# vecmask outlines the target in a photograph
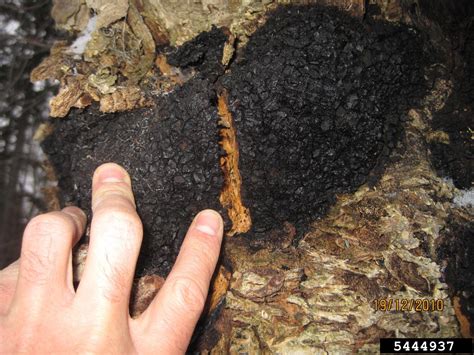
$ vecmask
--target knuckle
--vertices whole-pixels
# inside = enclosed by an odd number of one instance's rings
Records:
[[[204,291],[197,281],[192,278],[187,277],[185,278],[181,277],[174,280],[172,287],[173,292],[176,297],[176,301],[178,305],[183,311],[188,312],[200,313],[203,309],[206,301],[207,296],[207,292]]]
[[[124,248],[128,250],[132,249],[133,250],[140,247],[143,230],[142,223],[138,215],[135,211],[126,210],[115,207],[100,211],[94,215],[92,222],[93,231],[100,231],[101,235],[106,235],[110,241],[116,241],[110,246],[116,248]]]
[[[113,223],[112,226],[124,227],[131,228],[135,230],[142,230],[142,223],[138,215],[134,209],[124,206],[111,204],[111,205],[105,207],[98,210],[94,213],[94,220],[98,220],[102,223]]]
[[[61,211],[68,217],[71,218],[72,222],[74,223],[76,228],[81,231],[83,230],[87,221],[87,217],[83,210],[77,207],[73,206],[69,206],[65,208]]]
[[[54,238],[59,235],[63,236],[65,233],[72,232],[74,228],[73,222],[68,218],[57,213],[51,213],[38,216],[32,219],[26,228],[23,237],[23,242],[21,254],[21,266],[20,277],[27,279],[29,282],[42,283],[46,282],[51,277],[56,252],[54,245]]]
[[[93,209],[112,200],[117,200],[114,202],[121,202],[125,203],[129,205],[134,205],[134,200],[133,193],[130,187],[125,183],[108,183],[97,188],[93,193]]]
[[[92,221],[91,238],[98,241],[97,247],[105,254],[99,263],[100,275],[102,279],[100,292],[109,302],[114,303],[123,302],[128,296],[132,281],[135,264],[123,259],[137,254],[140,247],[143,229],[141,221],[136,211],[129,206],[117,204],[108,204],[107,207],[102,207],[94,211],[94,215]]]
[[[73,218],[58,212],[54,212],[52,213],[44,214],[34,217],[28,224],[25,230],[24,237],[22,237],[28,241],[37,241],[41,242],[41,239],[46,239],[48,242],[52,233],[61,234],[73,231],[75,227],[74,221],[71,219]]]
[[[140,247],[142,234],[143,232],[142,225],[138,215],[119,211],[107,211],[94,217],[92,225],[93,234],[100,233],[103,238],[107,238],[110,241],[109,248],[122,252],[125,250],[129,252]]]

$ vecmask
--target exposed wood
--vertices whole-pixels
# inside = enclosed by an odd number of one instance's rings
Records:
[[[225,183],[220,196],[220,201],[227,210],[232,223],[232,229],[226,234],[231,236],[237,233],[245,233],[251,228],[251,217],[249,209],[244,206],[242,201],[241,190],[242,181],[238,165],[239,161],[239,152],[235,128],[231,114],[228,108],[227,96],[224,91],[218,98],[218,111],[221,121],[218,123],[223,126],[220,130],[221,137],[222,139],[220,143],[227,155],[221,158],[220,164],[224,174]]]

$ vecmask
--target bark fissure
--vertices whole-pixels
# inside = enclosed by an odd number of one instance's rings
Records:
[[[241,194],[241,190],[242,180],[239,169],[239,150],[236,130],[231,113],[228,107],[227,93],[224,90],[218,97],[218,112],[220,119],[219,123],[221,126],[220,133],[221,139],[220,144],[227,154],[220,159],[220,163],[224,176],[224,185],[220,195],[220,201],[223,207],[227,209],[227,213],[233,225],[227,235],[230,236],[240,233],[244,233],[248,231],[252,224],[250,212],[248,208],[244,206]]]

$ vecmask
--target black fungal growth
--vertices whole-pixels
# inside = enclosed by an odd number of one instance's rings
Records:
[[[192,80],[171,95],[161,97],[156,103],[156,108],[116,114],[102,114],[91,108],[81,111],[73,111],[67,119],[56,124],[55,133],[44,141],[43,146],[58,174],[59,184],[66,202],[73,202],[89,211],[91,194],[91,179],[93,172],[101,163],[113,161],[124,166],[131,175],[139,214],[144,224],[144,238],[140,260],[137,270],[138,274],[156,273],[166,275],[175,259],[185,233],[194,215],[202,209],[211,208],[221,211],[219,203],[219,193],[223,182],[219,162],[220,149],[218,145],[219,138],[216,123],[218,119],[216,111],[209,103],[214,94],[207,81]]]
[[[474,184],[474,141],[473,137],[474,117],[474,32],[473,28],[474,12],[474,3],[466,1],[430,3],[425,1],[423,10],[427,11],[433,21],[442,28],[450,44],[448,50],[451,78],[453,85],[452,93],[442,109],[434,114],[431,124],[433,129],[446,132],[449,137],[449,142],[430,142],[433,164],[440,175],[452,178],[455,186],[461,189],[470,189]]]
[[[401,133],[401,122],[408,108],[414,106],[424,93],[423,58],[418,37],[407,28],[377,23],[361,22],[335,10],[316,7],[282,7],[272,14],[265,25],[252,36],[241,57],[232,64],[229,72],[224,73],[220,62],[225,36],[221,30],[214,29],[187,43],[170,56],[169,63],[182,67],[195,67],[197,76],[168,95],[156,98],[156,108],[125,113],[104,115],[91,108],[71,113],[67,120],[55,122],[55,133],[44,142],[44,148],[57,171],[60,185],[66,200],[88,208],[90,197],[90,179],[93,171],[101,162],[114,161],[125,166],[132,176],[139,213],[145,225],[145,237],[138,272],[166,274],[175,258],[185,232],[194,213],[203,208],[220,209],[219,194],[223,186],[223,176],[219,163],[219,119],[216,106],[218,92],[225,88],[237,133],[244,205],[249,208],[253,223],[248,235],[253,238],[271,237],[286,221],[296,226],[299,238],[312,220],[323,215],[334,200],[337,193],[354,191],[367,180],[374,168],[382,166]]]
[[[231,74],[221,80],[229,93],[229,99],[237,130],[240,149],[240,169],[243,180],[244,204],[252,210],[253,232],[268,232],[274,229],[281,229],[282,222],[286,221],[296,225],[299,237],[309,222],[323,215],[334,200],[336,193],[351,192],[367,181],[370,172],[384,161],[396,143],[401,131],[401,123],[409,107],[413,107],[426,90],[423,76],[423,58],[417,36],[406,28],[377,23],[364,23],[331,9],[323,10],[318,7],[283,7],[276,11],[262,28],[253,35],[246,47],[242,60],[231,68]]]
[[[168,63],[173,66],[183,68],[194,68],[198,71],[198,75],[202,76],[214,81],[224,72],[224,67],[221,63],[222,56],[224,47],[227,37],[221,29],[213,26],[211,31],[201,33],[193,39],[185,43],[167,56]]]

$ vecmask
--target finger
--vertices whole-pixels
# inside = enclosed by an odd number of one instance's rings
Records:
[[[141,221],[135,209],[130,177],[124,169],[117,164],[110,163],[100,166],[94,173],[92,188],[92,206],[93,214],[89,249],[83,274],[76,295],[76,304],[87,304],[92,307],[91,314],[96,314],[97,318],[106,321],[118,313],[127,315],[130,291],[143,233]]]
[[[52,295],[70,290],[68,283],[68,266],[70,253],[73,246],[84,232],[86,221],[86,215],[77,207],[68,207],[60,212],[52,212],[35,217],[28,224],[23,235],[22,247],[20,259],[18,281],[14,303],[18,300],[18,304],[41,304],[49,300]]]
[[[67,207],[62,210],[62,212],[69,214],[73,219],[76,225],[80,232],[79,238],[73,241],[73,244],[69,252],[69,255],[67,263],[66,278],[66,285],[72,293],[75,293],[73,279],[73,268],[72,264],[73,254],[72,249],[79,240],[84,233],[87,222],[87,217],[83,211],[75,207]]]
[[[19,265],[19,260],[16,261],[0,271],[0,314],[6,313],[9,308],[15,292],[18,277]]]
[[[160,337],[150,336],[153,342],[149,347],[162,349],[164,353],[184,352],[191,338],[194,329],[204,307],[211,279],[219,257],[223,231],[223,220],[217,212],[210,210],[206,210],[199,213],[194,220],[184,240],[179,254],[175,264],[165,283],[157,296],[145,313],[137,320],[140,328],[145,330],[145,334],[160,334]]]
[[[72,249],[69,254],[68,262],[67,262],[66,281],[66,286],[68,287],[72,294],[74,294],[75,293],[73,275],[72,256]]]

